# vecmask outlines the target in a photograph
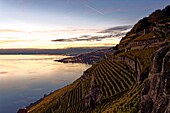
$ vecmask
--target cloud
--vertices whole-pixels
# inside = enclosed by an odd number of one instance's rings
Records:
[[[58,42],[68,42],[83,41],[90,41],[88,42],[97,41],[102,41],[104,39],[116,38],[120,38],[126,34],[127,33],[122,31],[125,31],[131,28],[133,26],[129,25],[126,25],[128,26],[119,26],[103,30],[99,32],[98,31],[96,36],[86,35],[84,35],[79,37],[73,38],[63,39],[59,39],[53,40],[51,41]]]
[[[107,29],[104,30],[99,32],[100,33],[108,33],[120,31],[125,31],[133,27],[131,26],[133,25],[128,25],[124,26],[118,26]]]
[[[69,42],[82,41],[100,41],[100,39],[102,39],[106,37],[107,36],[92,36],[86,37],[88,36],[83,37],[85,36],[79,36],[81,37],[67,39],[59,39],[53,40],[51,41],[64,42]]]
[[[34,31],[32,32],[43,33],[84,33],[91,32],[94,31],[92,32],[97,32],[101,30],[102,29],[98,29],[92,28],[90,29],[86,28],[88,29],[84,28],[68,28],[64,29],[58,29],[44,30],[38,31]]]
[[[82,41],[90,41],[88,42],[97,41],[102,41],[103,39],[114,38],[122,36],[126,34],[127,33],[120,33],[116,34],[112,35],[112,34],[101,36],[87,36],[89,37],[85,36],[86,37],[83,36],[75,38],[65,39],[59,39],[53,40],[51,41],[60,42],[69,42]]]
[[[23,42],[25,40],[0,40],[0,44],[4,44],[17,42]]]
[[[0,72],[0,74],[7,74],[9,72]]]
[[[0,29],[0,32],[24,32],[24,31],[12,29]]]

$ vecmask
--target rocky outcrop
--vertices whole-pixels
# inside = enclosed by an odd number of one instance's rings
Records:
[[[102,95],[101,94],[100,88],[98,87],[91,87],[90,90],[89,94],[85,96],[85,105],[86,107],[90,107],[94,108],[97,104],[100,104],[100,100]]]
[[[149,72],[149,77],[145,82],[143,87],[142,94],[139,111],[141,113],[170,113],[170,46],[167,45],[162,47],[158,50],[155,53],[153,59],[152,67],[150,73]]]
[[[160,73],[161,72],[163,59],[165,56],[165,55],[167,52],[169,48],[168,46],[164,46],[162,47],[158,50],[156,51],[154,57],[153,56],[153,61],[152,66],[151,73]]]
[[[102,94],[100,90],[100,87],[98,86],[94,86],[95,75],[93,73],[89,88],[89,95],[88,93],[85,97],[85,106],[88,107],[92,107],[92,108],[96,106],[98,104],[100,104],[100,99],[101,101]]]

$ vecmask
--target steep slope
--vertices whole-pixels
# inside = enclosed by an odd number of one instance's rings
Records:
[[[153,59],[152,66],[151,70],[149,74],[150,74],[149,78],[145,81],[145,83],[143,87],[141,100],[140,105],[140,112],[143,113],[170,113],[170,45],[165,45],[156,51],[154,56]]]
[[[96,111],[100,111],[103,109],[98,109],[99,107],[103,108],[112,101],[117,98],[118,98],[124,94],[124,93],[129,91],[135,83],[136,82],[136,78],[134,75],[134,71],[124,63],[116,61],[112,61],[112,59],[106,59],[91,67],[91,68],[86,71],[82,77],[77,80],[72,84],[62,89],[62,93],[58,94],[59,91],[55,92],[56,94],[54,95],[57,95],[53,97],[51,96],[55,94],[52,94],[46,97],[37,105],[36,105],[29,110],[29,112],[36,112],[34,113],[41,112],[53,112],[51,111],[58,112],[66,112],[71,113],[73,110],[75,113],[84,112]],[[126,68],[128,70],[123,70]],[[44,106],[48,106],[49,107],[44,107]]]
[[[166,106],[169,106],[167,98],[169,99],[169,82],[169,68],[166,66],[169,66],[169,52],[170,37],[170,33],[169,22],[170,16],[169,14],[170,6],[168,6],[162,10],[158,10],[147,17],[139,21],[132,29],[121,41],[116,47],[116,51],[106,57],[102,60],[94,64],[87,70],[84,73],[81,77],[71,84],[63,88],[58,90],[42,99],[36,103],[29,106],[28,109],[29,113],[88,113],[92,112],[97,113],[102,113],[100,112],[109,113],[115,112],[124,113],[135,113],[139,111],[142,113],[154,111],[160,105],[167,105],[162,109],[168,113],[169,108]],[[163,55],[157,50],[162,47],[167,48]],[[165,104],[159,104],[159,102],[162,102],[165,97],[166,99]],[[153,89],[156,83],[157,89]],[[158,66],[158,70],[153,66]],[[163,82],[157,82],[157,81],[163,80]],[[155,77],[158,73],[159,77]],[[158,103],[153,105],[154,102]],[[159,55],[159,58],[155,57]],[[159,59],[161,55],[162,59]],[[167,95],[164,97],[163,94]],[[163,91],[165,88],[165,93]],[[144,109],[146,107],[149,109]],[[163,110],[161,109],[156,111]],[[156,82],[154,82],[155,78]]]
[[[131,31],[127,33],[125,37],[122,38],[119,45],[121,48],[127,46],[127,44],[131,44],[130,43],[142,40],[148,40],[148,38],[153,39],[164,40],[164,38],[166,38],[169,32],[168,29],[170,29],[169,23],[170,21],[170,6],[167,6],[165,9],[161,10],[157,10],[151,14],[150,13],[149,17],[145,17],[137,22],[131,30]],[[143,38],[143,35],[148,35],[144,37],[146,38]]]

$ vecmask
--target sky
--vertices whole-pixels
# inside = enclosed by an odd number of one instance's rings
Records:
[[[140,19],[148,15],[157,9],[162,9],[166,6],[170,4],[170,0],[107,0],[0,0],[0,49],[23,48],[56,49],[60,48],[79,47],[92,47],[113,46],[116,44],[118,44],[122,36],[124,36],[127,31]]]

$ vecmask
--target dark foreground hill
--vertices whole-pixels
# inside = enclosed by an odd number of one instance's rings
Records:
[[[82,76],[71,84],[62,88],[43,98],[39,101],[27,107],[29,113],[102,113],[138,113],[136,112],[145,113],[170,113],[170,46],[170,6],[167,6],[165,9],[156,11],[149,16],[142,19],[133,27],[131,31],[127,33],[125,37],[123,37],[120,43],[116,47],[116,51],[109,55],[104,59],[97,62],[92,65],[91,68],[87,69]]]

